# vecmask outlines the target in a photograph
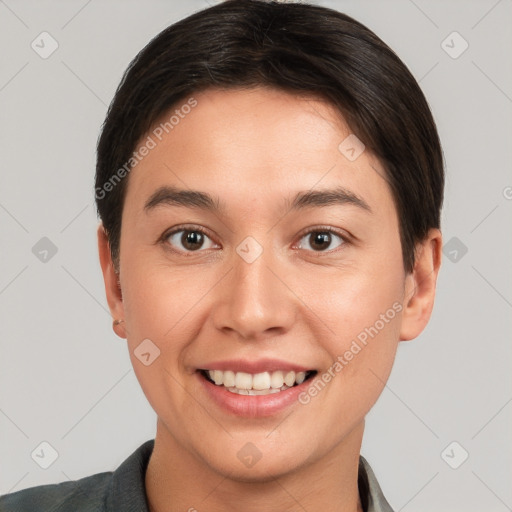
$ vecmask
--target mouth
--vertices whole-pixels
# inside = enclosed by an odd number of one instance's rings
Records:
[[[199,369],[198,372],[204,379],[215,385],[225,389],[232,393],[241,395],[256,396],[276,394],[300,385],[311,379],[318,373],[317,370],[313,370],[297,372],[285,370],[269,371],[254,374],[243,372],[237,372],[229,370],[224,371],[220,370]]]

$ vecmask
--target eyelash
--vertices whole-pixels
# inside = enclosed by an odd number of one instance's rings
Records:
[[[168,241],[169,237],[180,232],[198,232],[209,238],[212,242],[216,243],[205,229],[199,226],[189,225],[180,225],[182,226],[177,226],[170,231],[165,232],[161,237],[160,242],[163,243],[166,248],[178,254],[189,254],[191,255],[209,250],[210,249],[199,249],[196,251],[185,251],[173,249]],[[313,228],[309,228],[303,231],[298,235],[299,241],[307,235],[314,233],[326,233],[338,236],[342,241],[341,245],[334,249],[325,251],[318,251],[306,250],[309,252],[319,256],[326,254],[332,254],[343,249],[344,246],[351,243],[350,237],[344,233],[329,227],[320,226]]]

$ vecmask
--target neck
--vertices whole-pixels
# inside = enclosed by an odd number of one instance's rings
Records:
[[[206,460],[200,459],[188,451],[176,441],[159,419],[154,447],[146,472],[145,483],[150,512],[200,512],[204,510],[211,512],[235,512],[241,510],[252,512],[264,510],[268,512],[284,512],[300,509],[312,512],[331,510],[338,512],[362,512],[357,483],[359,456],[365,421],[358,425],[336,446],[323,456],[312,462],[306,463],[279,476],[251,481],[237,479],[235,475],[224,474],[213,469]]]

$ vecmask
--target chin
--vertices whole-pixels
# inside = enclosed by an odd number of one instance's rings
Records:
[[[218,473],[228,478],[233,481],[243,483],[268,483],[273,481],[278,478],[294,472],[296,468],[296,464],[291,464],[289,459],[274,460],[274,461],[265,460],[263,456],[253,467],[244,467],[241,463],[222,466],[218,469],[212,468]]]
[[[209,451],[208,463],[216,472],[220,473],[233,480],[243,482],[268,482],[274,479],[296,471],[299,467],[307,461],[307,454],[299,453],[299,448],[303,443],[298,441],[283,447],[283,443],[275,443],[263,438],[260,441],[258,437],[244,436],[244,440],[230,439],[229,446],[215,448],[213,452]],[[250,441],[254,438],[254,443]]]

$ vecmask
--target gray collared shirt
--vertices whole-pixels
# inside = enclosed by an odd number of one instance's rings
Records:
[[[95,474],[78,480],[33,487],[5,495],[0,497],[0,512],[149,512],[145,488],[145,473],[154,444],[154,440],[148,440],[133,452],[115,471]],[[382,492],[375,476],[368,462],[361,455],[359,469],[359,489],[368,499],[361,501],[369,503],[364,512],[393,512]]]

